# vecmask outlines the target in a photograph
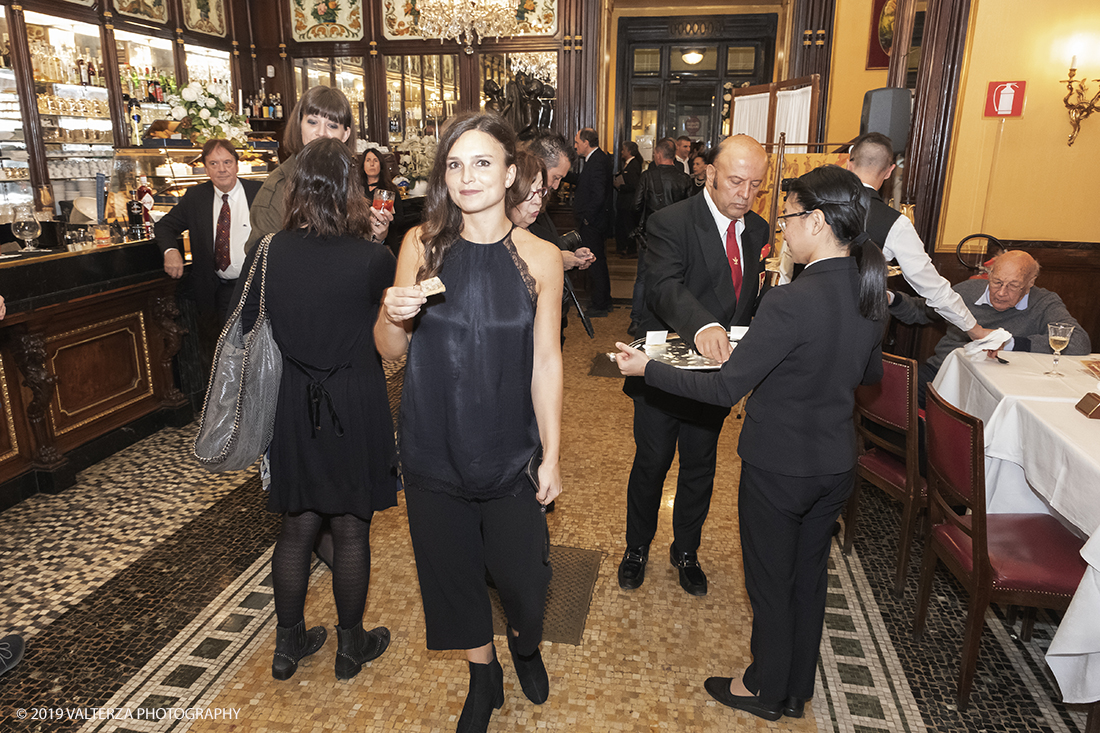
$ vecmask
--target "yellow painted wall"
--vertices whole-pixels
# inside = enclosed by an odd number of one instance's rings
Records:
[[[1062,0],[1056,4],[1029,0],[976,0],[973,10],[953,141],[945,208],[937,241],[951,246],[967,234],[982,231],[1001,238],[1027,240],[1100,241],[1100,114],[1084,121],[1074,146],[1066,146],[1071,129],[1063,100],[1070,56],[1078,55],[1077,78],[1100,79],[1100,4],[1093,0]],[[983,117],[989,81],[1027,81],[1024,116],[1002,121]],[[1099,85],[1090,80],[1090,96],[1095,94]]]
[[[834,19],[832,56],[827,107],[826,142],[835,143],[846,142],[859,135],[859,126],[864,94],[871,89],[885,87],[887,83],[887,70],[866,70],[866,66],[872,10],[872,0],[837,0]]]

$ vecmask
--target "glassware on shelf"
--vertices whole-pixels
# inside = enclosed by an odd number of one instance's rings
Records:
[[[41,225],[36,217],[33,204],[28,203],[14,205],[13,211],[12,230],[13,235],[23,241],[22,252],[28,252],[41,251],[35,244],[35,240],[41,233]]]

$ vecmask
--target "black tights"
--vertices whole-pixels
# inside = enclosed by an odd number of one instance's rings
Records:
[[[322,515],[309,511],[284,515],[282,529],[272,557],[272,572],[278,625],[285,628],[292,627],[304,618],[304,606],[308,583],[314,542],[322,523]],[[333,540],[332,584],[340,628],[350,629],[361,625],[370,576],[369,521],[351,514],[330,516]]]

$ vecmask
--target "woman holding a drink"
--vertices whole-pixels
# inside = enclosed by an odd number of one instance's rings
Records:
[[[374,209],[392,212],[392,220],[397,222],[397,226],[392,226],[385,237],[386,243],[395,254],[399,251],[400,245],[405,229],[403,225],[405,221],[404,205],[399,190],[393,182],[383,153],[378,148],[368,148],[362,155],[361,166],[363,185],[367,198],[372,200]]]

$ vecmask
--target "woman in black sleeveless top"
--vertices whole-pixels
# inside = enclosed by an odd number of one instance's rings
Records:
[[[548,535],[542,508],[562,490],[558,463],[562,393],[560,310],[563,276],[558,248],[512,225],[506,214],[506,195],[515,180],[515,133],[496,115],[480,114],[456,118],[443,134],[430,178],[424,224],[409,232],[402,246],[394,286],[386,292],[374,331],[382,358],[407,357],[398,439],[411,533],[424,606],[429,649],[465,649],[470,669],[470,688],[458,725],[458,731],[485,731],[494,708],[503,704],[503,672],[495,653],[490,602],[484,578],[487,568],[498,588],[508,621],[508,644],[524,694],[538,705],[549,696],[548,678],[539,653],[546,591],[550,579]],[[419,283],[439,276],[447,292],[426,297]],[[541,444],[542,460],[536,471],[537,490],[525,471]]]

